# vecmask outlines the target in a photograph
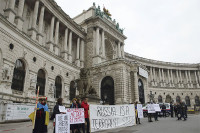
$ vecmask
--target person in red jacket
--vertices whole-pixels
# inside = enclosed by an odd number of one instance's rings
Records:
[[[90,125],[88,111],[89,110],[88,99],[86,98],[84,98],[82,104],[81,103],[81,108],[84,108],[85,121],[87,122],[87,133],[91,132],[90,131]],[[83,133],[85,133],[85,122],[83,125]]]

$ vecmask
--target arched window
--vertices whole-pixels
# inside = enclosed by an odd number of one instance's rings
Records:
[[[38,72],[37,76],[37,80],[36,91],[36,95],[37,93],[38,87],[40,87],[39,91],[39,95],[44,95],[45,89],[45,87],[46,79],[44,70],[40,69]]]
[[[189,96],[186,96],[185,99],[186,105],[189,106],[190,106],[190,100]]]
[[[200,106],[200,103],[199,96],[195,96],[195,104],[198,106]]]
[[[23,61],[21,60],[16,60],[15,64],[15,68],[14,69],[12,83],[11,88],[15,90],[22,91],[23,91],[24,86],[25,72],[25,66]]]
[[[144,88],[143,83],[141,79],[139,79],[138,82],[138,86],[139,96],[139,100],[141,104],[144,104],[145,102],[144,92]]]
[[[70,84],[70,93],[69,100],[71,100],[76,97],[76,89],[77,85],[75,81],[71,81]]]
[[[167,95],[166,98],[165,102],[168,103],[169,103],[173,100],[172,99],[170,95]]]
[[[60,76],[57,76],[55,80],[56,94],[55,93],[56,97],[57,98],[61,98],[62,87],[62,83],[61,78]]]
[[[177,96],[176,98],[176,102],[179,103],[181,102],[180,96]]]
[[[160,94],[158,97],[158,103],[162,103],[162,96]]]

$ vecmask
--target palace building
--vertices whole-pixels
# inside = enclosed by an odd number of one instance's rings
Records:
[[[90,103],[100,104],[100,100],[106,104],[123,104],[132,103],[136,101],[143,103],[150,101],[150,96],[156,102],[176,102],[185,101],[188,106],[200,105],[200,64],[183,64],[167,62],[163,62],[144,58],[124,52],[124,40],[128,38],[123,34],[123,30],[115,20],[111,18],[107,10],[102,10],[94,4],[88,10],[84,10],[81,14],[72,19],[58,6],[54,0],[1,0],[0,9],[0,103],[35,103],[35,98],[38,87],[40,96],[47,96],[50,109],[52,108],[57,98],[62,97],[65,104],[69,104],[74,97],[88,97]]]

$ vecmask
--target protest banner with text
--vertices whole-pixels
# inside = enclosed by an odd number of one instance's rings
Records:
[[[161,112],[161,110],[159,104],[154,104],[154,108],[156,112]]]
[[[137,105],[138,118],[143,118],[143,113],[142,104],[137,104]]]
[[[148,113],[155,113],[156,112],[154,106],[154,104],[149,104],[147,105]]]
[[[55,133],[70,133],[70,118],[69,114],[56,114],[56,118],[55,129]]]
[[[118,128],[122,127],[131,126],[135,125],[135,108],[133,104],[129,105],[90,105],[90,122],[91,132],[99,131],[102,130]]]
[[[84,110],[84,108],[68,108],[67,107],[66,112],[70,114],[70,124],[74,124],[85,123]]]

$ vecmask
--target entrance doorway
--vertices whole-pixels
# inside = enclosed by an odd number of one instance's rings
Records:
[[[139,79],[138,82],[138,86],[139,96],[139,100],[141,104],[144,104],[145,102],[144,92],[144,88],[143,83],[141,79]]]
[[[114,105],[114,81],[112,77],[108,76],[104,78],[103,79],[101,83],[101,99],[105,104]]]

